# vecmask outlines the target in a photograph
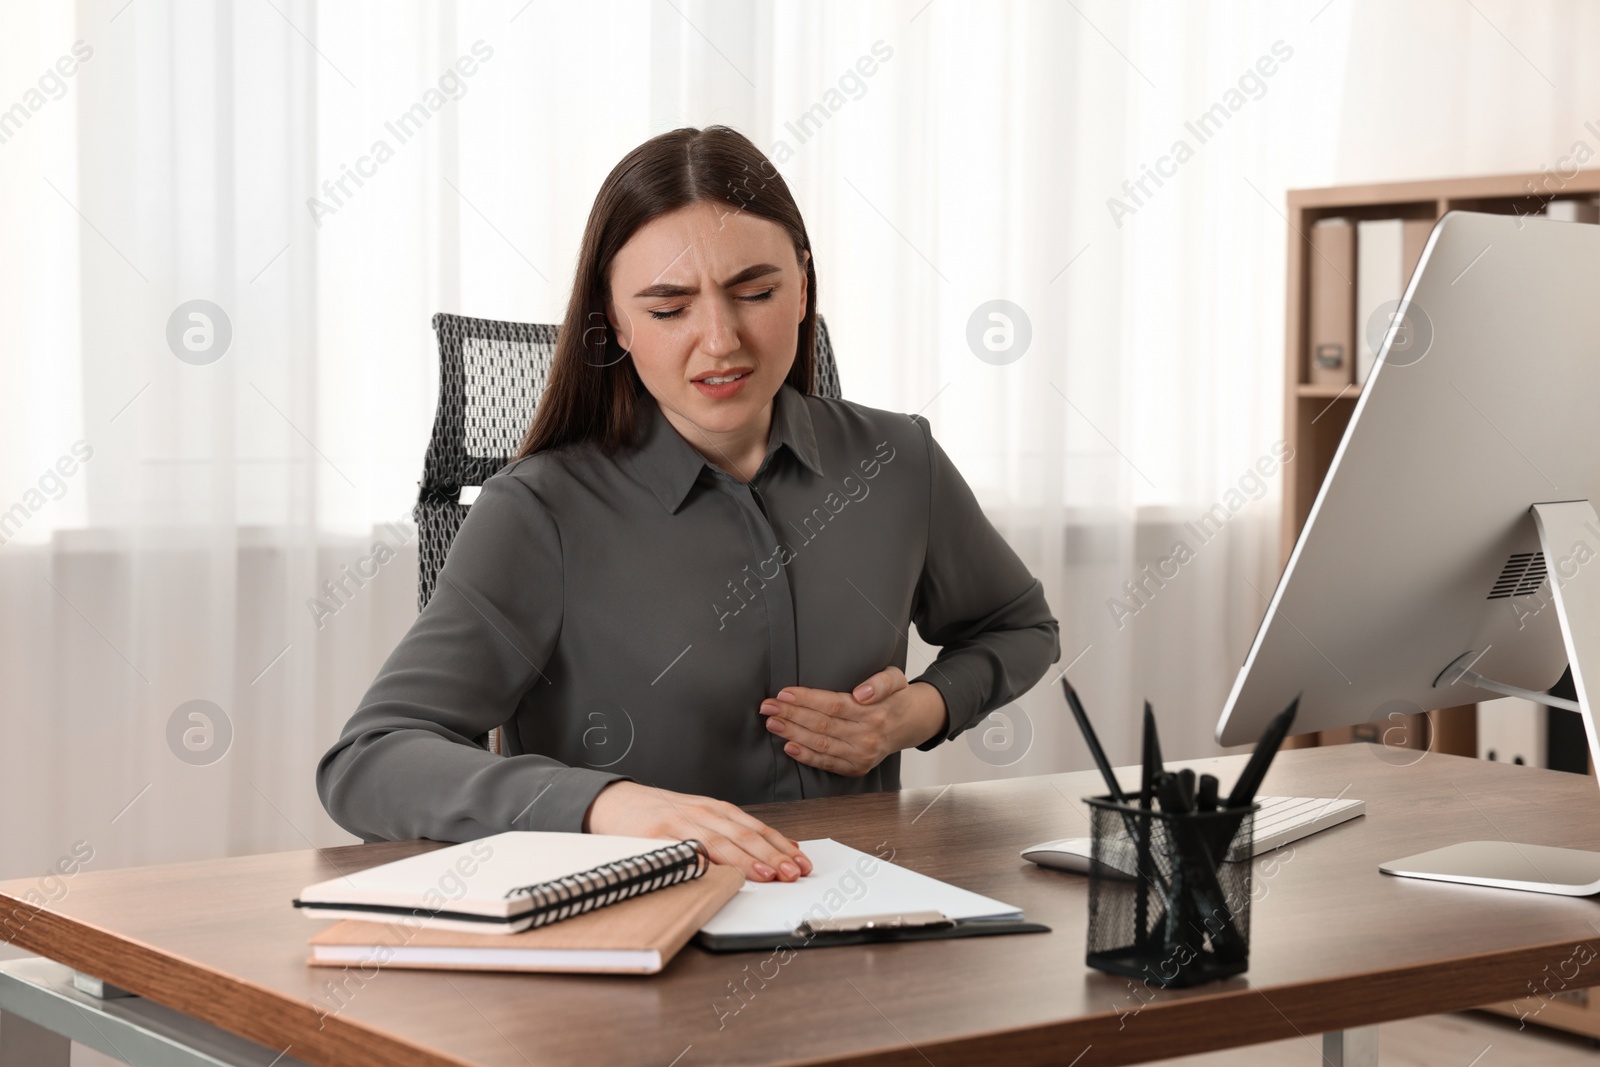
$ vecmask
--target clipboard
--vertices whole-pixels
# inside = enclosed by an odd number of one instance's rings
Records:
[[[776,936],[765,934],[712,934],[702,931],[696,935],[695,943],[710,952],[721,953],[785,947],[794,948],[842,946],[886,942],[907,942],[1018,933],[1049,933],[1052,928],[1040,923],[1010,917],[950,919],[940,911],[903,914],[899,913],[802,922],[794,931]]]
[[[695,939],[697,945],[712,952],[849,945],[878,942],[917,941],[1016,933],[1049,932],[1049,927],[1026,920],[1019,908],[890,862],[893,852],[870,855],[829,838],[800,842],[813,864],[812,874],[793,882],[747,883],[729,903],[702,926]]]

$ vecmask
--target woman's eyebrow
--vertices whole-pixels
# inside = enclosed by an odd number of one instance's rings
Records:
[[[657,283],[635,293],[635,298],[651,298],[696,295],[699,291],[697,287],[677,285],[668,283]],[[782,268],[772,264],[763,263],[747,267],[721,284],[724,289],[761,277],[775,273],[781,273]]]

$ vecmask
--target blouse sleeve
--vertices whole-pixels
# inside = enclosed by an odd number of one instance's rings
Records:
[[[380,670],[342,734],[318,765],[316,780],[321,801],[336,823],[366,840],[429,839],[456,842],[513,829],[579,831],[590,803],[603,787],[626,776],[568,765],[536,753],[502,757],[479,746],[474,739],[509,721],[549,661],[560,630],[563,598],[562,553],[559,530],[531,487],[504,472],[487,480],[461,527],[440,570],[434,595]]]
[[[948,713],[948,728],[917,747],[925,751],[955,736],[1031,688],[1060,656],[1059,625],[1046,603],[1043,588],[985,516],[969,486],[933,436],[926,418],[911,416],[922,429],[928,452],[930,477],[927,551],[912,607],[912,618],[921,637],[942,650],[926,672],[912,680],[933,684],[942,694]]]

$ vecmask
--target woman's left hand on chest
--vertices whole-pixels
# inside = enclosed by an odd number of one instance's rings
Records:
[[[798,762],[823,770],[855,778],[866,774],[890,754],[922,743],[945,729],[947,715],[943,697],[933,685],[924,682],[908,683],[902,669],[892,666],[876,673],[848,693],[793,686],[762,702],[759,712],[767,718],[767,729],[785,739],[784,751]]]

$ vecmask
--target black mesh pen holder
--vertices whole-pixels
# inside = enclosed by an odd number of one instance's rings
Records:
[[[1257,807],[1179,814],[1141,808],[1135,803],[1116,803],[1108,797],[1090,797],[1091,855],[1086,963],[1089,967],[1108,973],[1133,977],[1161,987],[1189,987],[1245,972],[1248,966],[1253,820]]]

